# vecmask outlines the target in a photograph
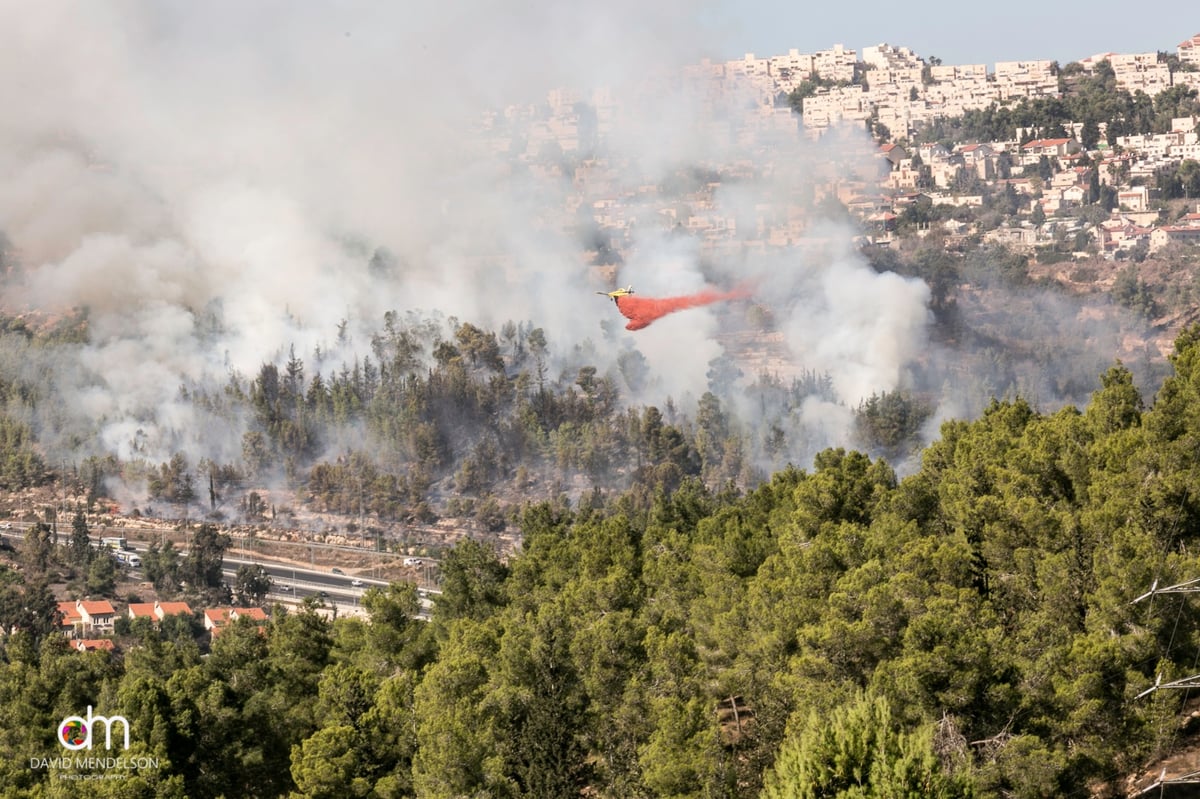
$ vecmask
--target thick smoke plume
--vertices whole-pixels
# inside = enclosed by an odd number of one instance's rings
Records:
[[[717,253],[673,232],[660,207],[684,199],[679,177],[749,162],[762,167],[716,190],[713,212],[750,232],[764,204],[808,198],[836,165],[850,160],[871,168],[866,136],[812,144],[792,128],[744,141],[733,131],[756,100],[733,91],[716,102],[679,81],[680,68],[729,47],[689,22],[701,18],[694,4],[607,3],[579,13],[543,1],[523,10],[481,1],[418,10],[368,2],[322,7],[282,3],[10,4],[0,46],[5,114],[0,123],[0,228],[12,246],[1,298],[7,312],[86,312],[89,337],[55,379],[60,408],[37,422],[43,439],[74,459],[83,449],[162,461],[181,448],[222,461],[238,457],[245,420],[214,402],[194,402],[297,352],[313,368],[332,370],[370,353],[370,338],[388,310],[431,312],[495,329],[512,319],[544,328],[552,357],[568,369],[580,345],[606,373],[631,349],[644,358],[654,379],[627,389],[627,401],[688,405],[710,388],[711,362],[727,356],[720,315],[705,307],[661,321],[615,347],[597,347],[611,310],[589,300],[599,281],[584,257],[601,202],[614,201],[626,216],[622,278],[657,296],[673,297],[770,273],[778,286],[769,303],[787,330],[792,316],[824,320],[825,352],[797,351],[773,369],[829,368],[850,393],[893,387],[919,337],[891,335],[887,326],[923,316],[923,296],[888,293],[852,256],[831,264],[796,256],[769,263],[760,256]],[[589,155],[523,150],[522,108],[544,107],[548,101],[616,110],[601,121]],[[868,359],[841,359],[859,324],[892,348]],[[855,274],[860,313],[848,317],[838,310],[842,267]],[[574,170],[579,163],[602,163],[595,177]],[[644,186],[659,186],[658,195],[639,208]]]
[[[0,0],[7,22],[0,34],[0,224],[6,256],[0,301],[6,313],[83,314],[88,337],[22,368],[51,378],[53,398],[30,420],[55,461],[98,452],[162,462],[179,450],[225,463],[239,458],[247,422],[224,397],[268,364],[282,365],[293,351],[314,371],[329,373],[366,356],[389,310],[498,329],[510,320],[545,330],[549,373],[569,376],[585,356],[602,374],[618,375],[631,358],[645,364],[645,379],[622,381],[624,401],[691,408],[710,389],[746,420],[757,443],[777,429],[787,433],[777,459],[805,463],[819,447],[848,443],[856,403],[876,392],[914,386],[913,365],[928,356],[929,292],[922,281],[872,271],[854,247],[849,226],[811,223],[844,176],[876,171],[876,150],[861,130],[808,140],[793,115],[731,85],[719,98],[680,79],[682,67],[751,43],[721,41],[700,26],[704,8],[674,0],[652,5],[625,0],[574,8],[538,0],[522,7],[482,0],[420,7],[370,2],[324,5],[283,2],[29,3]],[[593,292],[613,285],[585,252],[619,251],[614,277],[689,313],[672,315],[640,296],[618,302],[637,335],[621,331]],[[546,108],[580,110],[579,143],[572,152],[546,142]],[[778,400],[774,386],[808,374],[828,375],[827,386],[798,402]],[[762,329],[764,314],[779,342],[770,352],[736,343],[738,334]],[[755,284],[753,303],[720,303],[705,287],[742,285]]]

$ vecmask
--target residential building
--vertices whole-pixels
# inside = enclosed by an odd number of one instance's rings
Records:
[[[1164,226],[1156,228],[1150,233],[1149,246],[1150,252],[1155,252],[1172,243],[1195,244],[1200,244],[1200,227],[1188,225],[1176,225],[1174,226]]]
[[[139,618],[145,618],[152,621],[157,621],[157,617],[155,613],[155,603],[130,603],[127,608],[127,614],[130,620],[135,620]]]
[[[1149,202],[1149,193],[1146,186],[1138,186],[1125,189],[1118,192],[1117,199],[1119,206],[1130,211],[1138,212],[1147,210]]]
[[[60,627],[63,632],[71,638],[82,633],[83,627],[83,618],[75,603],[71,601],[57,602],[57,608],[62,617]]]
[[[1011,98],[1053,96],[1058,93],[1058,83],[1050,60],[997,62],[994,71],[995,84],[999,101]]]
[[[239,608],[225,607],[223,608],[212,608],[204,610],[204,628],[209,631],[215,636],[232,623],[241,618],[247,618],[259,624],[260,630],[268,618],[264,611],[260,608]]]
[[[1200,33],[1199,33],[1179,44],[1177,48],[1177,54],[1180,61],[1188,62],[1200,66]]]
[[[1063,157],[1079,151],[1080,147],[1078,142],[1072,138],[1055,138],[1053,139],[1036,139],[1021,145],[1020,163],[1024,165],[1037,164],[1042,156],[1053,157]]]
[[[112,605],[106,600],[98,600],[92,601],[80,600],[74,604],[81,618],[83,631],[92,631],[111,632],[115,621],[116,612]]]
[[[1158,61],[1157,52],[1133,54],[1113,54],[1108,59],[1116,76],[1118,88],[1131,92],[1143,91],[1151,97],[1171,86],[1171,75],[1167,63]]]
[[[192,616],[193,611],[186,602],[156,602],[154,603],[156,616],[160,621],[167,616],[180,615]]]
[[[830,50],[820,51],[814,55],[814,70],[824,79],[835,81],[849,81],[853,80],[857,64],[857,53],[853,50],[846,50],[842,44],[835,44]]]
[[[155,623],[170,615],[191,615],[193,611],[186,602],[162,602],[156,601],[152,603],[130,603],[127,610],[130,619],[147,618]]]
[[[769,58],[771,73],[779,85],[780,90],[786,93],[792,92],[805,80],[809,79],[815,70],[815,56],[800,53],[794,49],[790,49],[787,55]]]
[[[115,651],[115,645],[112,639],[104,638],[106,639],[81,639],[75,642],[75,647],[79,652],[88,651]]]

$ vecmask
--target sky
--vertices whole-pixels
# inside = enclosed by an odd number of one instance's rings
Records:
[[[1173,53],[1180,42],[1200,32],[1200,14],[1193,0],[1165,0],[1143,6],[1110,0],[1086,3],[1047,3],[1034,0],[1011,0],[1003,5],[939,1],[905,5],[879,0],[861,0],[851,3],[745,2],[738,0],[721,0],[705,14],[708,27],[720,33],[720,50],[713,59],[731,60],[751,52],[760,57],[784,54],[793,48],[808,54],[840,44],[860,52],[865,47],[884,43],[908,47],[922,57],[936,56],[946,64],[987,64],[991,71],[996,61],[1047,59],[1063,64],[1103,52],[1132,53],[1163,50]]]

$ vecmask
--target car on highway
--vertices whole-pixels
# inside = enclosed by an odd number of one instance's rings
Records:
[[[141,557],[131,550],[123,550],[116,551],[115,556],[118,562],[129,566],[133,568],[140,568],[142,564]]]
[[[404,560],[404,566],[418,566],[422,565],[423,561],[420,557],[409,557]]]
[[[363,580],[356,578],[351,581],[351,585],[355,587],[360,587],[364,585]]]

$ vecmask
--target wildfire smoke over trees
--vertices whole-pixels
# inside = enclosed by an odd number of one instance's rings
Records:
[[[935,796],[1028,795],[1091,796],[1172,750],[1180,696],[1165,690],[1143,694],[1157,680],[1189,675],[1200,641],[1200,613],[1187,595],[1133,604],[1149,587],[1194,579],[1200,568],[1189,537],[1200,525],[1195,408],[1200,331],[1192,327],[1178,339],[1171,375],[1148,404],[1121,363],[1102,374],[1087,406],[1042,414],[1022,399],[994,402],[978,420],[946,422],[913,473],[901,479],[887,462],[841,448],[823,451],[810,470],[784,468],[749,492],[707,489],[674,427],[654,416],[623,416],[630,440],[656,472],[672,464],[673,480],[575,506],[561,499],[525,504],[517,515],[524,546],[504,563],[488,545],[471,540],[446,554],[445,579],[431,622],[416,621],[417,589],[405,583],[368,591],[362,602],[370,617],[329,620],[306,608],[277,612],[265,631],[237,623],[212,642],[208,658],[188,639],[148,639],[122,656],[74,652],[36,625],[38,586],[0,570],[0,622],[11,632],[0,645],[0,693],[23,734],[0,734],[0,772],[11,791],[46,791],[50,774],[22,766],[54,750],[53,734],[66,697],[104,696],[106,713],[127,717],[137,754],[159,758],[158,771],[137,775],[147,795],[213,797],[223,795],[561,796],[586,791],[608,796],[798,796],[906,790]],[[25,555],[51,567],[54,554],[30,544]],[[572,413],[596,413],[585,392],[575,397]],[[710,402],[704,428],[718,432],[723,420]],[[876,400],[883,419],[900,398]],[[101,780],[97,796],[121,787]]]

